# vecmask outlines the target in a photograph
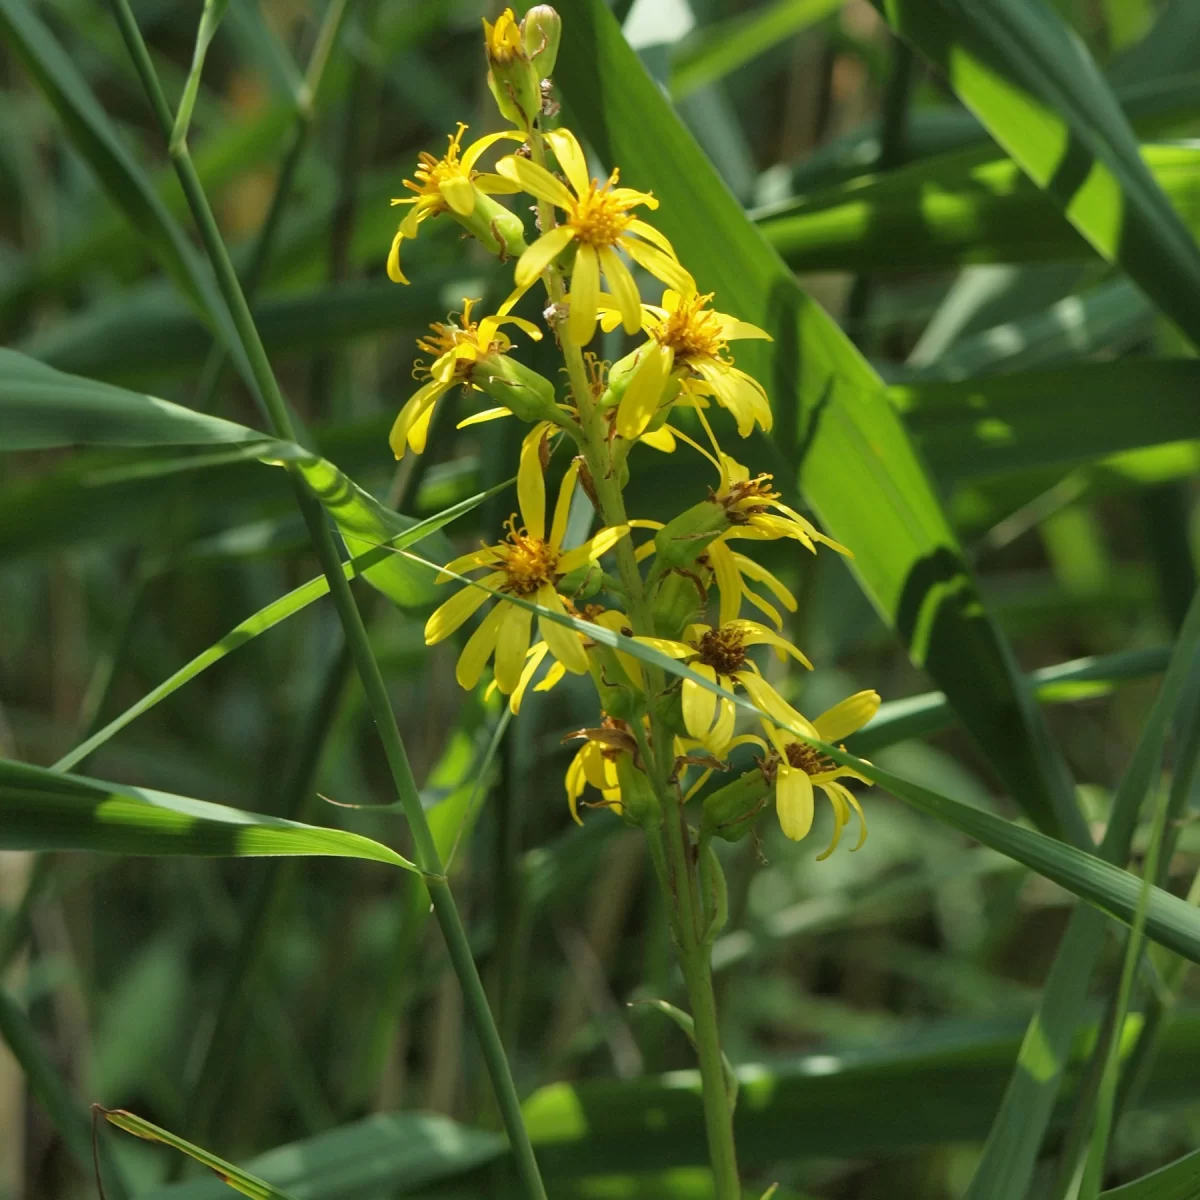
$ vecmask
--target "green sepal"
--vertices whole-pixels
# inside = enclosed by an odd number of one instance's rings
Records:
[[[731,527],[724,506],[713,500],[704,500],[681,513],[656,534],[656,569],[663,571],[670,569],[690,567],[704,552],[712,541]]]
[[[470,214],[464,215],[448,210],[455,220],[483,245],[488,252],[506,260],[517,257],[527,249],[525,238],[525,227],[519,216],[479,189],[474,188],[475,206]]]
[[[504,354],[490,354],[472,366],[469,378],[473,384],[513,412],[519,419],[531,423],[546,420],[562,423],[563,414],[556,404],[555,389],[551,381],[520,362]]]
[[[661,637],[679,639],[688,626],[700,618],[707,599],[707,589],[711,574],[706,567],[694,563],[692,568],[680,568],[667,572],[657,583],[652,604],[656,632]]]
[[[652,784],[644,772],[635,767],[629,755],[621,754],[616,761],[617,774],[621,790],[622,817],[629,823],[645,829],[660,828],[663,821],[662,809]]]

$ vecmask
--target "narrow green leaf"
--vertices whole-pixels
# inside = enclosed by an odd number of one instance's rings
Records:
[[[1195,342],[1200,342],[1200,250],[1138,153],[1137,141],[1116,99],[1081,42],[1043,0],[942,0],[932,5],[922,0],[876,0],[894,30],[921,50],[946,75],[952,87],[1007,152],[1063,210],[1070,221],[1106,259],[1120,263],[1148,296]]]
[[[1104,1200],[1198,1200],[1200,1196],[1200,1150],[1197,1150],[1151,1173],[1121,1186],[1101,1193]]]
[[[670,83],[671,96],[677,101],[705,86],[716,82],[788,38],[828,17],[840,7],[842,0],[775,0],[746,15],[723,20],[700,30],[676,49],[672,57]]]
[[[0,450],[45,449],[76,445],[156,447],[174,445],[207,446],[241,443],[251,447],[264,462],[292,464],[304,477],[340,531],[351,553],[379,546],[408,531],[411,522],[386,508],[329,462],[292,443],[273,439],[237,424],[138,393],[59,372],[14,351],[0,350],[0,414],[5,419],[6,436]],[[362,571],[364,578],[401,607],[426,603],[435,595],[429,580],[407,569],[400,558],[386,556]]]
[[[855,550],[854,569],[866,593],[904,642],[915,661],[929,672],[1017,798],[1042,828],[1067,832],[1081,844],[1086,837],[1063,766],[1015,669],[1011,654],[986,610],[932,486],[872,369],[765,243],[642,68],[601,0],[570,0],[561,6],[565,18],[558,79],[580,124],[606,165],[618,165],[628,184],[654,192],[661,204],[654,217],[704,291],[715,290],[717,307],[771,331],[774,343],[746,342],[737,363],[761,379],[775,403],[777,454],[831,534]]]
[[[929,160],[878,175],[863,175],[834,189],[750,213],[774,248],[796,270],[901,271],[967,264],[1092,259],[1094,250],[1045,195],[1011,159],[999,159],[986,146]],[[1140,155],[1157,183],[1190,229],[1200,228],[1200,150],[1193,145],[1141,145]]]
[[[97,1106],[100,1113],[112,1124],[142,1139],[168,1146],[191,1158],[214,1173],[230,1188],[255,1200],[293,1200],[288,1194],[176,1135],[123,1109],[110,1110]]]
[[[172,147],[182,145],[186,140],[209,46],[228,8],[229,0],[205,0],[197,33],[191,65],[177,109],[175,122],[170,139]]]
[[[285,855],[312,855],[356,858],[416,870],[414,864],[382,844],[348,831],[318,827],[163,792],[98,781],[0,758],[0,848],[23,850],[81,850],[129,855],[182,855],[206,857],[247,857]]]

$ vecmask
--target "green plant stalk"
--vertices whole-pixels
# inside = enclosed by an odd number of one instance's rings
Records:
[[[647,831],[655,872],[664,891],[694,1023],[694,1037],[700,1069],[707,1138],[718,1200],[737,1200],[741,1197],[732,1120],[733,1114],[720,1043],[705,913],[701,898],[695,857],[679,793],[669,782],[672,738],[650,703],[651,743],[647,742],[641,730],[635,730],[647,771],[654,784],[667,835],[661,842],[657,831]],[[590,474],[601,519],[608,526],[626,525],[627,516],[618,476],[610,455],[605,416],[596,409],[581,348],[563,336],[560,341],[579,420],[578,442]],[[634,632],[654,637],[656,630],[630,538],[617,542],[618,567]],[[551,303],[561,312],[565,291],[559,268],[552,263],[543,275]],[[545,146],[536,125],[530,133],[531,161],[546,168]],[[557,225],[553,204],[538,200],[539,227],[544,234]],[[656,697],[664,688],[660,671],[645,668],[648,697]]]
[[[373,655],[366,629],[343,571],[337,548],[319,502],[298,473],[290,474],[297,501],[330,591],[411,831],[415,860],[422,870],[434,909],[492,1080],[518,1172],[528,1196],[543,1199],[546,1194],[520,1110],[520,1102],[474,959],[437,851],[379,666]],[[186,143],[171,147],[171,157],[239,337],[245,349],[276,436],[294,441],[292,420],[187,147]],[[111,0],[118,23],[164,134],[169,139],[173,121],[128,0]]]

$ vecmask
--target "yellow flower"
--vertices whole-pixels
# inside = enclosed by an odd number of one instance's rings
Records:
[[[751,478],[748,469],[727,455],[722,455],[720,488],[711,497],[723,505],[733,528],[726,534],[726,538],[743,538],[756,540],[795,539],[815,554],[815,543],[820,542],[842,554],[853,558],[852,552],[816,529],[812,523],[781,501],[780,493],[773,488],[773,475],[763,474]]]
[[[682,641],[638,636],[639,641],[684,662],[697,674],[729,691],[734,690],[734,683],[740,683],[760,712],[785,725],[804,720],[763,678],[746,652],[750,646],[761,644],[771,645],[781,657],[791,656],[811,670],[811,663],[799,649],[763,625],[749,620],[735,619],[714,628],[703,623],[689,626]],[[723,754],[730,744],[735,726],[735,707],[732,701],[717,695],[694,680],[685,677],[682,684],[682,715],[688,734],[714,753]]]
[[[617,760],[622,753],[636,754],[637,744],[628,724],[622,720],[604,715],[600,727],[582,729],[565,737],[563,741],[583,739],[584,743],[574,756],[565,773],[565,786],[572,818],[578,824],[583,825],[578,809],[579,801],[589,784],[601,792],[603,805],[619,814],[621,810],[621,790],[618,777]]]
[[[548,537],[545,522],[545,486],[540,463],[540,444],[551,426],[546,422],[534,427],[523,443],[518,474],[518,498],[523,525],[518,527],[516,513],[507,522],[508,535],[503,542],[475,550],[449,563],[444,570],[459,573],[485,568],[489,572],[478,581],[484,587],[466,586],[431,615],[425,627],[425,644],[436,644],[453,633],[493,596],[491,590],[518,597],[565,615],[567,610],[556,586],[564,575],[600,558],[628,533],[628,526],[606,527],[575,549],[563,551],[562,544],[578,470],[577,461],[568,468],[558,495]],[[510,696],[521,684],[527,668],[533,613],[501,597],[468,640],[457,662],[456,677],[463,689],[474,689],[487,662],[495,655],[495,679],[502,693]],[[580,675],[588,670],[587,654],[579,633],[541,616],[537,626],[550,654],[568,671]]]
[[[663,293],[661,306],[643,305],[643,327],[650,336],[617,411],[617,432],[629,441],[638,437],[654,417],[672,372],[679,371],[685,394],[712,394],[735,418],[740,436],[747,437],[757,424],[768,432],[774,423],[767,395],[757,380],[734,366],[727,353],[729,340],[772,339],[763,329],[709,307],[713,294],[684,294],[669,288]],[[609,297],[602,297],[600,305],[603,328],[616,328],[615,313]]]
[[[511,8],[506,8],[493,24],[483,19],[485,38],[485,51],[490,63],[503,66],[516,60],[525,58],[521,29]]]
[[[817,858],[822,861],[834,851],[853,810],[860,820],[860,835],[854,850],[861,848],[867,836],[866,822],[859,801],[839,779],[854,778],[870,783],[868,779],[851,768],[836,764],[807,743],[798,740],[769,722],[764,722],[764,728],[778,756],[775,764],[776,806],[782,830],[789,839],[799,841],[810,832],[814,810],[814,785],[824,791],[832,806],[834,815],[834,831],[829,847]],[[837,743],[867,723],[879,709],[880,698],[877,692],[869,690],[855,693],[812,721],[790,722],[795,727],[815,738],[828,743]]]
[[[636,332],[643,322],[639,292],[628,268],[615,251],[619,249],[666,284],[687,293],[696,289],[690,274],[680,265],[669,241],[658,230],[631,214],[641,205],[653,209],[659,204],[651,194],[615,186],[619,178],[616,169],[605,183],[590,178],[582,149],[572,133],[562,128],[545,135],[570,185],[570,189],[546,169],[524,158],[509,155],[498,162],[496,171],[538,199],[554,204],[566,214],[564,222],[544,232],[519,258],[515,273],[516,291],[505,304],[506,311],[564,249],[574,242],[576,254],[571,276],[571,301],[567,324],[568,337],[577,345],[589,343],[594,333],[598,312],[601,273],[605,276],[627,332]]]
[[[437,356],[429,367],[419,361],[413,373],[427,381],[403,406],[392,428],[389,441],[395,457],[402,458],[406,445],[419,454],[424,451],[429,426],[437,402],[457,384],[470,385],[469,376],[473,367],[488,356],[505,354],[513,347],[510,339],[498,328],[505,323],[514,324],[534,340],[540,340],[542,333],[532,322],[509,315],[486,317],[477,322],[471,321],[471,310],[475,301],[465,298],[459,322],[431,323],[432,335],[417,340],[418,348]]]
[[[393,240],[387,262],[388,277],[397,283],[409,283],[400,268],[399,255],[401,240],[415,237],[422,222],[429,217],[448,212],[465,219],[474,216],[480,195],[515,194],[521,189],[502,176],[477,172],[473,168],[480,155],[499,140],[523,140],[523,135],[513,129],[488,135],[473,142],[465,151],[461,151],[461,139],[468,125],[459,122],[456,133],[448,137],[449,144],[446,154],[439,159],[424,151],[419,154],[419,166],[415,169],[416,182],[405,179],[402,184],[416,196],[392,199],[391,204],[414,206],[401,224]]]

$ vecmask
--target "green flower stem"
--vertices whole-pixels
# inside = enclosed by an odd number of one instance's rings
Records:
[[[297,500],[332,597],[412,833],[414,858],[420,867],[489,1070],[518,1171],[527,1195],[543,1199],[546,1194],[520,1110],[520,1104],[500,1039],[422,804],[381,672],[373,654],[362,618],[346,580],[334,539],[319,501],[296,472],[291,475]],[[171,157],[237,331],[246,352],[276,436],[293,440],[292,420],[185,143],[171,147]],[[166,138],[173,125],[169,108],[127,0],[112,0],[115,16]]]
[[[672,918],[672,932],[688,992],[701,1077],[707,1137],[718,1200],[738,1200],[741,1196],[732,1123],[733,1111],[720,1044],[708,938],[709,917],[703,904],[695,854],[678,789],[670,780],[672,738],[651,702],[651,744],[640,730],[635,730],[647,771],[655,786],[664,820],[665,837],[656,829],[646,830],[652,860]],[[611,456],[606,418],[595,406],[581,348],[565,337],[559,337],[579,417],[580,447],[590,474],[601,518],[606,526],[624,525],[627,517],[616,464]],[[627,600],[634,632],[654,637],[656,629],[630,538],[623,538],[616,546],[619,569]],[[559,315],[565,294],[561,271],[552,263],[543,274],[547,292]],[[545,146],[540,132],[535,126],[530,135],[531,160],[545,168]],[[538,214],[542,234],[555,227],[554,205],[539,199]],[[648,696],[657,697],[665,685],[660,672],[645,666]]]

